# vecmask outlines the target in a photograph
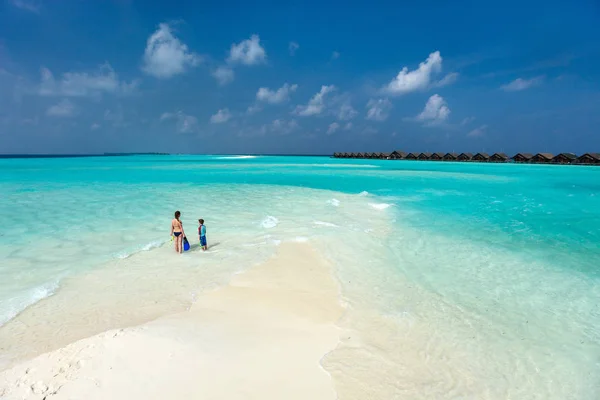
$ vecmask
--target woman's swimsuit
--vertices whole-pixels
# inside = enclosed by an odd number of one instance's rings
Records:
[[[174,236],[177,237],[180,235],[181,235],[182,232],[173,232]]]

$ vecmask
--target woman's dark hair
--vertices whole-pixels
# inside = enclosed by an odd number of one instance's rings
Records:
[[[204,220],[202,219],[200,219],[198,220],[200,224],[204,224]]]
[[[180,211],[176,211],[174,215],[176,219],[180,219],[179,218],[181,214]]]

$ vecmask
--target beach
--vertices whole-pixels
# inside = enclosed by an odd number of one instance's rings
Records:
[[[0,232],[0,318],[0,397],[10,399],[131,398],[464,399],[591,399],[599,396],[600,316],[600,282],[596,267],[600,261],[600,178],[597,169],[582,167],[466,164],[371,160],[335,160],[319,157],[135,156],[114,158],[2,160],[0,218],[10,222],[15,209],[21,211],[20,224],[9,231],[4,223]],[[183,225],[192,245],[191,251],[176,255],[167,234],[174,210],[181,210]],[[196,234],[198,217],[206,220],[209,251],[201,252]]]

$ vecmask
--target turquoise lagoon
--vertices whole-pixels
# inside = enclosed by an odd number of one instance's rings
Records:
[[[600,399],[600,167],[448,163],[366,160],[337,160],[324,157],[256,157],[188,155],[18,159],[0,159],[0,364],[62,344],[57,338],[73,340],[107,329],[136,323],[187,307],[200,292],[226,283],[231,276],[269,258],[283,241],[308,241],[332,262],[346,312],[339,325],[343,332],[339,346],[323,358],[322,365],[333,376],[340,398],[507,399]],[[170,219],[177,208],[194,248],[180,257],[173,252],[168,236]],[[197,248],[197,218],[206,219],[210,251],[202,254]]]

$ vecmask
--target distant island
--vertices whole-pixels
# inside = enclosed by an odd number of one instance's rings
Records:
[[[600,153],[588,153],[578,156],[573,153],[562,153],[555,155],[548,153],[538,153],[534,155],[530,153],[518,153],[512,157],[508,157],[505,153],[495,153],[490,156],[488,153],[477,153],[474,155],[471,153],[431,153],[427,152],[415,153],[408,153],[401,151],[394,151],[390,153],[334,153],[333,158],[372,159],[397,160],[441,161],[470,162],[479,162],[502,163],[512,162],[519,163],[544,164],[552,164],[595,165],[600,166]]]

